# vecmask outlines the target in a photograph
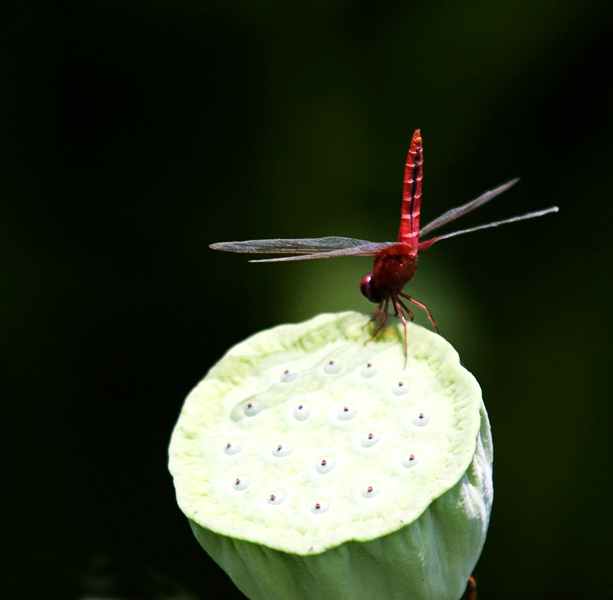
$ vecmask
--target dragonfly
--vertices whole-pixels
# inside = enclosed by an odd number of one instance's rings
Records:
[[[316,238],[286,239],[264,239],[215,243],[210,245],[211,249],[239,253],[274,254],[293,254],[290,256],[253,260],[249,262],[273,262],[318,259],[346,256],[374,256],[373,271],[363,277],[360,284],[360,290],[367,299],[378,305],[371,319],[374,323],[381,316],[371,340],[385,327],[390,302],[393,308],[395,316],[401,319],[404,329],[404,351],[406,359],[408,353],[406,316],[414,321],[414,315],[403,299],[425,311],[435,331],[439,332],[431,312],[426,305],[403,292],[404,287],[415,275],[419,253],[424,251],[437,241],[484,229],[542,216],[559,211],[557,205],[547,208],[434,237],[424,240],[424,236],[488,202],[517,183],[519,179],[515,178],[481,195],[468,203],[451,209],[421,228],[420,223],[423,169],[423,147],[421,134],[418,128],[413,135],[405,166],[399,235],[396,242],[375,242],[347,237],[331,236]]]

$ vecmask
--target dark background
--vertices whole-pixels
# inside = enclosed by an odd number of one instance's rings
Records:
[[[421,128],[425,150],[423,222],[517,175],[521,184],[461,222],[465,227],[558,203],[560,214],[447,241],[427,251],[407,291],[430,306],[441,330],[482,385],[494,432],[496,497],[488,540],[476,572],[482,600],[612,599],[611,441],[612,437],[611,350],[612,182],[611,4],[607,1],[450,0],[441,2],[226,0],[31,2],[3,2],[0,18],[0,349],[4,440],[5,550],[11,554],[2,579],[17,598],[241,598],[228,579],[199,548],[177,506],[166,465],[168,440],[185,395],[231,345],[264,328],[306,319],[321,311],[372,310],[357,285],[372,263],[356,258],[275,265],[249,265],[244,257],[212,252],[208,243],[232,239],[342,235],[382,241],[397,235],[403,166],[413,129]]]

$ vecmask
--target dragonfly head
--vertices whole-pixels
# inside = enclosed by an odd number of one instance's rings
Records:
[[[362,279],[360,285],[360,289],[362,294],[370,301],[375,303],[379,303],[382,299],[377,289],[373,286],[372,282],[373,274],[366,274]]]

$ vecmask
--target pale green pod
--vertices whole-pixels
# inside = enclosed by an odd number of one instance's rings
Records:
[[[366,315],[349,312],[320,315],[302,324],[279,326],[255,335],[231,349],[188,396],[172,436],[169,467],[174,479],[179,506],[188,518],[199,542],[249,599],[260,600],[459,600],[484,544],[492,503],[492,446],[489,422],[477,381],[460,363],[456,351],[440,336],[424,328],[408,323],[408,356],[405,367],[401,325],[387,327],[373,340]]]

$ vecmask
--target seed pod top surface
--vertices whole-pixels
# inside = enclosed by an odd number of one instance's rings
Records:
[[[435,500],[459,483],[474,459],[483,416],[480,387],[473,376],[461,366],[456,351],[441,336],[409,323],[406,367],[400,329],[391,326],[368,344],[367,316],[355,313],[323,314],[302,324],[280,326],[255,335],[231,349],[188,396],[172,436],[169,461],[181,510],[197,525],[215,533],[297,555],[315,555],[350,541],[369,541],[394,532],[417,520]],[[485,529],[492,498],[486,502]]]

